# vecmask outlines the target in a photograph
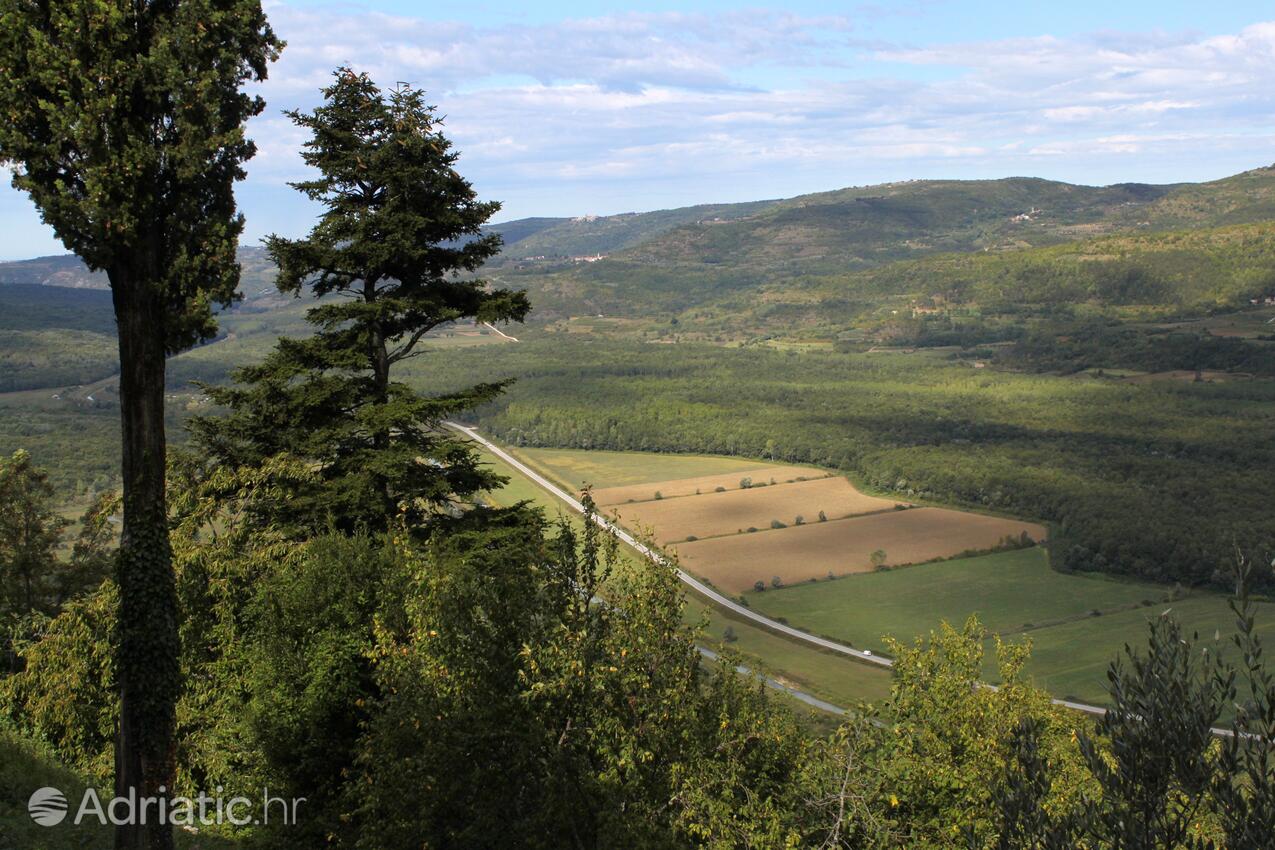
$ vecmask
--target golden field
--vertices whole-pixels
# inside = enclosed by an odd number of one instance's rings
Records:
[[[772,480],[777,484],[784,484],[802,479],[815,479],[828,477],[828,473],[808,467],[771,465],[751,467],[729,472],[703,476],[603,488],[594,490],[592,494],[596,505],[607,506],[655,500],[657,491],[664,498],[692,496],[699,494],[713,494],[719,486],[728,491],[741,489],[740,484],[742,479],[749,478],[756,484],[769,484]]]
[[[896,501],[864,495],[843,477],[829,477],[781,485],[730,490],[726,492],[703,491],[703,495],[675,497],[613,506],[626,527],[650,532],[656,541],[662,544],[686,540],[691,537],[703,538],[734,534],[747,528],[769,529],[773,520],[792,526],[799,515],[807,523],[817,523],[820,510],[831,520],[862,514],[893,509]],[[671,486],[680,482],[662,482],[661,491],[675,492]]]
[[[968,552],[994,548],[1007,536],[1018,537],[1024,530],[1033,540],[1040,541],[1047,535],[1044,526],[1028,522],[938,508],[915,508],[827,522],[740,534],[679,544],[675,548],[683,567],[728,592],[738,593],[753,589],[755,582],[762,581],[769,587],[776,576],[785,584],[873,570],[871,556],[877,549],[885,552],[885,564],[892,566],[929,561]]]

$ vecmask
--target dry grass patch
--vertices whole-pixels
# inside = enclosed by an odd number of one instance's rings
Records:
[[[1035,541],[1043,540],[1047,530],[1038,524],[938,508],[917,508],[842,520],[741,534],[680,544],[675,547],[684,567],[731,594],[752,590],[758,580],[770,587],[774,576],[786,584],[875,569],[873,553],[884,552],[883,565],[898,565],[922,562],[972,551],[992,549],[1007,536],[1018,537],[1024,530]]]
[[[741,480],[746,478],[755,483],[768,483],[773,480],[779,485],[802,478],[813,479],[826,477],[828,473],[808,467],[788,466],[754,466],[719,474],[597,489],[593,491],[594,502],[601,506],[616,505],[654,500],[657,492],[664,498],[716,493],[718,487],[728,491],[741,489]]]
[[[774,520],[789,526],[796,525],[798,516],[806,523],[818,523],[821,510],[829,520],[894,508],[896,501],[864,495],[843,477],[829,478],[772,486],[737,489],[719,493],[710,491],[703,495],[617,505],[613,507],[627,526],[650,529],[658,542],[665,543],[732,534],[750,528],[769,529]]]
[[[1205,382],[1218,382],[1231,381],[1253,377],[1247,373],[1229,372],[1217,370],[1173,370],[1161,372],[1150,373],[1124,378],[1127,383],[1144,383],[1167,380],[1187,382],[1193,382],[1197,380]]]

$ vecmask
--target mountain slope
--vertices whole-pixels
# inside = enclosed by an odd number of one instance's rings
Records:
[[[1275,219],[1275,168],[1264,168],[1211,183],[1158,186],[1139,184],[1087,187],[1030,178],[977,181],[916,181],[819,193],[774,203],[754,214],[729,221],[685,224],[596,262],[572,267],[505,269],[501,281],[530,289],[542,313],[555,316],[599,313],[635,317],[682,312],[700,305],[714,304],[733,295],[773,298],[777,292],[808,290],[811,278],[838,277],[935,255],[998,255],[1124,234],[1147,234]],[[1237,280],[1222,301],[1229,304],[1251,287]]]
[[[730,221],[753,215],[778,203],[774,200],[729,204],[710,204],[642,213],[628,213],[606,216],[587,215],[569,219],[527,219],[492,226],[492,229],[505,235],[505,250],[501,260],[508,262],[531,257],[553,259],[606,254],[639,245],[681,226],[704,222]],[[557,222],[542,228],[529,227],[525,222]]]

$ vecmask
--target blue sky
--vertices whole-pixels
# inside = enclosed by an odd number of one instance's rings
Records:
[[[333,66],[349,62],[387,85],[403,80],[422,86],[447,117],[446,131],[462,152],[460,167],[485,198],[503,201],[499,220],[536,215],[605,214],[708,202],[759,199],[907,178],[1031,175],[1091,184],[1211,179],[1275,161],[1275,8],[1267,2],[1190,3],[927,0],[828,3],[791,0],[781,5],[671,2],[485,2],[426,4],[396,0],[332,3],[292,0],[266,3],[273,25],[290,44],[261,90],[270,106],[249,128],[261,151],[238,192],[251,244],[270,231],[299,236],[310,227],[316,210],[285,185],[305,175],[296,152],[303,137],[279,114],[281,109],[311,107]],[[14,259],[63,250],[23,195],[0,187],[0,259]]]

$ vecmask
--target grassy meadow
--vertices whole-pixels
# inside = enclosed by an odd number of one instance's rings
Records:
[[[580,450],[524,447],[518,450],[519,457],[530,466],[571,490],[588,485],[601,489],[640,485],[674,479],[686,479],[722,475],[733,476],[766,468],[782,469],[780,465],[740,457],[625,451],[584,451]]]
[[[1066,574],[1051,569],[1043,548],[1032,548],[922,565],[748,594],[752,608],[807,630],[876,651],[884,651],[886,634],[906,642],[947,622],[956,625],[976,614],[989,631],[1011,641],[1030,640],[1033,649],[1029,670],[1038,683],[1054,694],[1100,704],[1105,702],[1105,671],[1126,644],[1136,647],[1145,644],[1147,620],[1170,609],[1187,630],[1207,640],[1219,637],[1225,653],[1234,620],[1223,595],[1201,592],[1170,600],[1171,589],[1161,585],[1116,579],[1096,574]],[[1257,624],[1263,635],[1275,634],[1275,605],[1262,603]],[[989,641],[988,677],[994,675]]]

